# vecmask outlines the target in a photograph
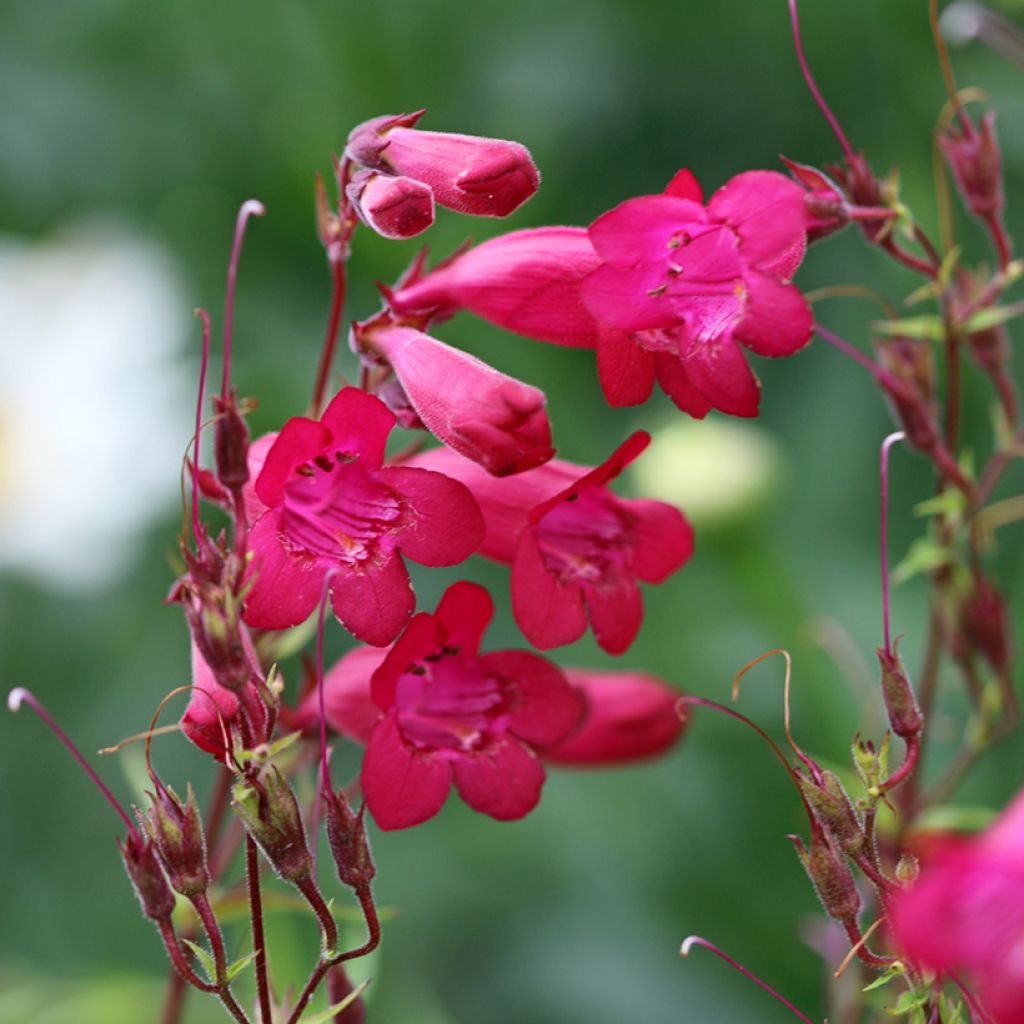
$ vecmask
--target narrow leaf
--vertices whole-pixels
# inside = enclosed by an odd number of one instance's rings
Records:
[[[187,938],[181,939],[192,951],[201,962],[209,980],[216,983],[216,967],[213,959],[207,951],[197,944]]]
[[[327,1024],[335,1016],[340,1013],[353,1003],[359,997],[369,984],[370,978],[361,983],[344,999],[330,1007],[311,1016],[303,1016],[298,1024]]]

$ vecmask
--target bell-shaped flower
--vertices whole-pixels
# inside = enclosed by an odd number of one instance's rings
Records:
[[[429,186],[410,178],[363,170],[356,173],[346,189],[346,193],[361,220],[375,232],[388,239],[399,240],[415,237],[428,229],[434,223],[434,196]]]
[[[388,294],[389,305],[398,314],[423,313],[437,317],[467,310],[509,331],[541,341],[575,347],[592,348],[597,344],[598,326],[580,298],[580,284],[601,263],[591,244],[586,229],[573,227],[544,227],[507,233],[468,249]]]
[[[490,473],[500,476],[519,473],[547,461],[553,454],[551,428],[545,409],[546,399],[542,391],[504,374],[480,360],[412,328],[386,323],[377,327],[372,325],[353,330],[352,347],[366,360],[390,367],[400,386],[400,395],[385,387],[378,395],[388,404],[397,398],[397,411],[413,410],[419,423],[456,451],[481,465]]]
[[[1024,1024],[1024,791],[1020,792],[994,824],[972,840],[951,843],[935,852],[911,887],[896,898],[892,912],[892,931],[898,949],[916,965],[944,974],[966,975],[973,981],[989,1019],[998,1024]]]
[[[489,594],[479,585],[460,581],[446,591],[434,614],[418,613],[372,674],[372,700],[382,714],[368,739],[360,778],[368,807],[381,829],[405,828],[427,820],[440,810],[453,784],[471,808],[500,820],[520,819],[537,805],[546,773],[534,750],[558,743],[575,726],[583,710],[579,696],[554,664],[526,650],[479,651],[481,640],[494,612]]]
[[[676,710],[680,694],[660,679],[642,672],[614,672],[589,669],[565,668],[566,677],[583,699],[586,710],[578,728],[562,741],[541,751],[544,761],[559,766],[596,766],[627,763],[655,757],[667,751],[682,735],[685,723]]]
[[[512,609],[517,623],[531,644],[543,650],[572,642],[586,631],[588,618],[600,647],[613,654],[625,652],[637,634],[643,618],[643,600],[638,581],[661,583],[687,561],[693,550],[693,530],[677,508],[659,501],[620,498],[606,486],[647,446],[650,436],[638,431],[599,466],[592,468],[557,460],[511,478],[496,478],[450,450],[437,449],[415,457],[410,464],[441,471],[465,483],[477,500],[484,515],[486,534],[479,550],[484,556],[511,566]]]
[[[356,127],[350,134],[346,148],[346,156],[362,167],[409,178],[429,186],[438,204],[455,211],[481,216],[504,217],[511,213],[535,193],[539,185],[539,174],[527,149],[518,142],[458,134],[426,131],[413,127],[425,111],[407,115],[377,117]]]
[[[778,172],[748,171],[731,179],[704,205],[697,181],[685,170],[678,173],[665,193],[630,199],[596,220],[588,233],[602,264],[582,283],[582,300],[604,329],[598,338],[598,367],[603,387],[611,404],[634,404],[647,398],[656,379],[678,407],[700,418],[712,407],[737,416],[754,416],[758,412],[760,385],[747,363],[741,345],[764,357],[792,355],[811,339],[812,315],[799,290],[787,280],[801,262],[806,242],[804,189]]]
[[[345,388],[334,398],[318,421],[299,416],[288,421],[265,453],[258,442],[252,447],[263,461],[254,485],[254,500],[264,506],[250,530],[249,545],[254,554],[243,618],[250,627],[281,630],[302,623],[317,606],[328,573],[331,603],[336,616],[349,631],[372,645],[382,646],[391,642],[412,614],[415,599],[402,555],[428,566],[454,565],[469,556],[477,546],[484,530],[478,507],[464,485],[441,474],[407,466],[383,466],[385,444],[396,419],[380,400],[353,388]]]

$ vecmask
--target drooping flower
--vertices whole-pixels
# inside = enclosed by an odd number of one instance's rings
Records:
[[[438,449],[417,456],[410,464],[441,471],[467,484],[483,511],[486,533],[479,550],[484,556],[511,566],[512,611],[524,635],[538,648],[546,649],[570,643],[586,632],[588,618],[600,647],[613,654],[621,653],[633,642],[643,617],[643,600],[638,581],[660,583],[684,564],[693,550],[693,531],[679,509],[658,501],[620,498],[606,486],[646,447],[650,436],[640,431],[619,447],[602,465],[592,468],[556,460],[514,477],[498,479],[450,450]]]
[[[371,697],[381,714],[369,735],[360,778],[368,807],[381,829],[405,828],[427,820],[440,810],[453,784],[471,808],[503,821],[522,818],[537,804],[546,773],[534,750],[560,742],[578,722],[582,711],[581,700],[557,667],[533,652],[513,649],[480,654],[480,642],[494,612],[489,594],[479,585],[460,581],[447,590],[434,613],[417,614],[372,674]]]
[[[615,672],[569,668],[564,670],[570,683],[582,696],[586,710],[578,728],[562,741],[542,750],[544,761],[561,766],[594,766],[625,763],[655,757],[667,751],[682,735],[685,723],[675,710],[680,694],[657,677],[641,672]]]
[[[395,372],[399,394],[385,388],[378,393],[406,427],[425,427],[443,442],[498,477],[521,472],[547,461],[555,453],[551,445],[551,428],[545,409],[546,399],[542,391],[506,375],[469,354],[453,348],[415,329],[392,324],[372,325],[354,329],[352,346],[368,362],[382,364]]]
[[[910,888],[898,897],[893,908],[892,927],[897,947],[914,963],[940,973],[966,974],[975,982],[977,991],[994,1024],[1024,1024],[1024,790],[1018,794],[995,823],[972,840],[951,843],[934,854]]]
[[[592,348],[597,344],[598,326],[580,298],[580,283],[601,264],[585,229],[572,227],[542,227],[503,234],[471,248],[388,294],[389,305],[397,313],[427,313],[444,318],[464,309],[510,331],[542,341],[574,347]]]
[[[328,573],[331,604],[338,619],[357,637],[380,647],[391,642],[414,611],[414,596],[402,555],[429,566],[453,565],[465,559],[477,546],[484,530],[479,510],[465,486],[438,473],[405,466],[383,466],[385,444],[396,419],[377,398],[347,387],[333,399],[318,422],[301,416],[288,421],[265,453],[251,500],[263,505],[251,529],[248,542],[255,555],[245,602],[244,621],[255,628],[284,629],[304,621],[315,609]],[[263,458],[263,449],[257,441],[255,455]]]
[[[425,110],[410,114],[374,118],[356,127],[349,136],[345,154],[361,167],[412,179],[430,187],[437,203],[455,211],[481,216],[505,217],[533,195],[539,184],[539,174],[527,149],[518,142],[474,136],[420,130],[414,127]]]
[[[760,387],[743,354],[741,345],[760,355],[775,357],[793,354],[811,339],[811,311],[797,288],[787,281],[802,259],[807,238],[803,188],[776,172],[752,171],[737,175],[717,191],[706,206],[692,173],[680,171],[664,193],[630,199],[596,220],[588,233],[602,264],[582,283],[582,301],[604,329],[598,337],[598,370],[604,390],[611,404],[634,404],[647,398],[656,380],[682,410],[700,418],[713,408],[738,416],[755,416],[758,411]]]

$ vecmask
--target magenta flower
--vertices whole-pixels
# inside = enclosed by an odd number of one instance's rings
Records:
[[[518,473],[547,461],[553,454],[550,422],[545,411],[546,399],[542,391],[499,372],[480,360],[412,328],[388,324],[353,330],[353,347],[366,358],[392,368],[398,382],[400,395],[385,387],[380,393],[406,427],[426,427],[440,440],[496,476]]]
[[[397,240],[412,238],[428,229],[434,223],[434,196],[429,186],[413,179],[364,170],[356,173],[346,189],[346,193],[361,220],[375,232],[386,238]]]
[[[964,972],[973,978],[988,1014],[996,1024],[1024,1024],[1024,794],[1022,790],[993,825],[971,841],[952,843],[925,864],[917,881],[895,901],[892,924],[894,939],[904,955],[916,964],[944,974]]]
[[[685,723],[676,710],[680,694],[660,679],[641,672],[615,672],[567,668],[565,672],[570,683],[582,697],[586,709],[579,727],[563,740],[541,752],[545,761],[559,766],[594,766],[626,763],[654,757],[666,752],[682,735]]]
[[[327,574],[331,572],[330,599],[337,618],[357,637],[379,647],[391,642],[414,611],[414,596],[402,555],[428,566],[453,565],[467,558],[477,546],[484,530],[479,510],[465,486],[438,473],[402,466],[382,467],[386,441],[396,419],[377,398],[347,387],[334,398],[318,422],[301,416],[288,421],[267,450],[253,490],[263,508],[250,531],[249,544],[255,556],[245,603],[244,621],[256,628],[283,629],[302,623],[317,606]]]
[[[598,369],[604,391],[612,404],[627,405],[646,400],[656,379],[679,408],[700,418],[713,408],[738,416],[755,416],[761,391],[740,346],[764,356],[789,356],[809,342],[813,320],[807,303],[788,279],[802,260],[805,243],[804,189],[781,174],[763,171],[744,172],[728,181],[704,207],[699,186],[688,171],[680,171],[664,194],[630,199],[595,221],[588,233],[602,264],[582,283],[582,301],[604,328],[598,339]]]
[[[658,501],[621,499],[606,486],[647,446],[650,436],[638,431],[596,469],[557,460],[511,478],[497,479],[454,453],[441,448],[416,457],[413,464],[438,470],[464,482],[479,502],[487,530],[479,553],[511,566],[512,611],[521,630],[533,645],[544,650],[575,641],[586,631],[588,618],[600,647],[615,655],[628,649],[643,622],[643,600],[638,581],[660,583],[684,564],[693,551],[693,530],[678,509]]]
[[[373,701],[382,714],[368,739],[360,778],[367,805],[381,829],[407,828],[430,818],[440,810],[453,783],[464,800],[474,809],[500,820],[520,819],[537,805],[546,772],[533,751],[561,741],[575,725],[583,709],[579,698],[556,666],[528,650],[508,650],[479,654],[479,644],[494,612],[489,594],[475,583],[459,582],[447,589],[434,614],[418,613],[373,673],[371,687]]]
[[[425,111],[412,114],[378,117],[356,127],[350,134],[345,154],[362,167],[409,178],[429,186],[437,203],[455,211],[481,216],[505,217],[534,194],[539,186],[539,174],[526,148],[517,142],[473,136],[419,130],[413,127]]]
[[[464,309],[510,331],[542,341],[575,347],[593,348],[597,343],[598,327],[579,296],[582,281],[601,264],[584,228],[546,227],[506,233],[469,249],[388,295],[390,307],[399,314],[420,313],[446,317]]]

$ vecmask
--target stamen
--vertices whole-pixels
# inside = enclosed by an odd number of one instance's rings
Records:
[[[825,101],[812,76],[803,52],[797,8],[797,0],[789,0],[789,6],[795,46],[799,64],[810,92],[815,101],[837,138],[847,160],[853,160],[855,155],[837,119]]]
[[[880,482],[881,502],[880,525],[880,551],[883,615],[884,647],[887,656],[892,656],[890,624],[890,602],[887,545],[888,487],[888,459],[889,451],[894,444],[904,439],[905,435],[904,431],[897,431],[888,435],[882,442],[880,453]]]
[[[264,216],[265,208],[259,200],[249,199],[242,204],[237,215],[234,239],[228,268],[225,307],[222,385],[221,393],[222,401],[227,402],[229,390],[234,301],[238,264],[247,223],[250,216]]]
[[[202,322],[202,352],[196,412],[196,420],[193,455],[191,508],[193,533],[197,551],[200,547],[202,531],[199,519],[199,476],[200,472],[199,461],[203,403],[210,351],[211,323],[209,315],[204,309],[196,309],[195,314]]]
[[[180,731],[180,724],[175,723],[157,729],[144,731],[127,737],[111,746],[101,748],[96,752],[101,756],[108,755],[116,753],[126,746],[149,739],[151,737],[171,734]]]
[[[83,769],[92,781],[96,785],[126,826],[130,834],[140,838],[136,826],[130,817],[82,754],[60,726],[56,722],[35,695],[25,688],[18,687],[10,691],[7,702],[8,709],[12,712],[17,712],[23,703],[27,703],[50,729]]]
[[[792,1012],[795,1016],[806,1024],[815,1024],[812,1020],[795,1007],[792,1003],[770,986],[711,942],[699,936],[689,936],[684,941],[680,949],[680,956],[688,956],[693,946],[698,945],[709,950],[727,963],[740,973],[755,983]]]

